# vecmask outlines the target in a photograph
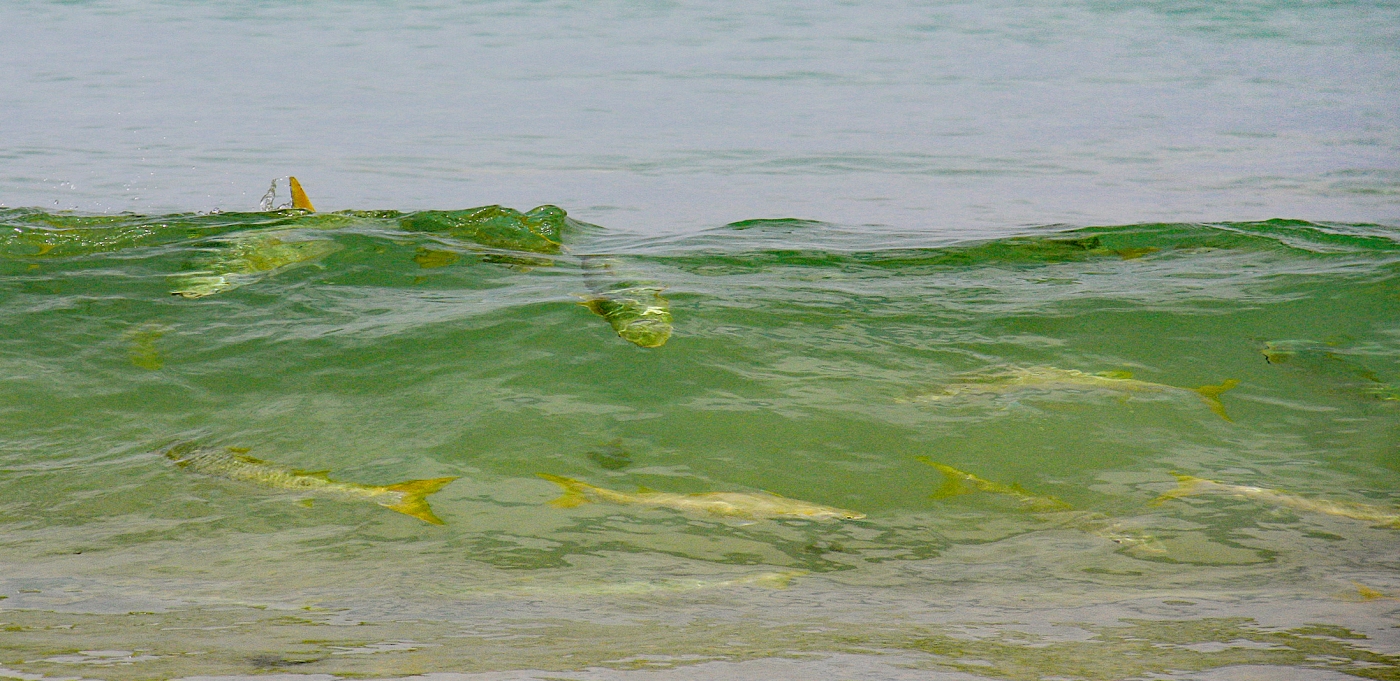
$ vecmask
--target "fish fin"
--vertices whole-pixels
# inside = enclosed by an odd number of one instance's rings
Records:
[[[1226,412],[1224,406],[1219,397],[1223,393],[1236,387],[1240,381],[1233,379],[1229,379],[1218,385],[1210,385],[1194,388],[1193,391],[1197,393],[1210,409],[1214,413],[1229,423],[1233,421]]]
[[[638,486],[636,491],[640,494],[655,494],[659,493],[658,491],[644,486]]]
[[[1104,378],[1115,379],[1132,379],[1134,374],[1130,371],[1120,370],[1116,370],[1112,371],[1107,371],[1097,372],[1096,375]]]
[[[386,486],[385,489],[402,493],[402,499],[397,504],[384,504],[387,508],[419,519],[432,524],[441,525],[446,524],[434,514],[424,498],[434,493],[458,478],[457,476],[448,477],[407,481]]]
[[[789,570],[779,572],[767,573],[759,575],[739,581],[745,584],[750,584],[775,589],[786,589],[790,584],[793,579],[810,574],[806,570]]]
[[[1367,601],[1388,598],[1385,594],[1376,590],[1370,588],[1356,581],[1350,582],[1356,587],[1357,595],[1363,600]]]
[[[294,470],[293,474],[301,476],[317,478],[325,480],[329,480],[329,470],[310,471],[302,470]]]
[[[552,506],[558,508],[572,508],[591,501],[582,491],[588,485],[580,481],[560,476],[543,473],[536,473],[538,477],[555,483],[564,489],[564,494],[548,503]]]
[[[315,213],[315,209],[298,180],[293,176],[289,178],[290,191],[292,198],[292,207],[296,209],[302,209]]]
[[[304,499],[297,501],[298,504],[307,508],[312,508],[314,499]]]
[[[967,482],[975,476],[936,462],[927,457],[920,456],[916,459],[939,470],[944,475],[945,481],[929,498],[938,499],[972,493],[977,490],[968,488]]]
[[[236,454],[230,458],[246,463],[261,465],[267,464],[268,462],[257,458],[239,454]]]
[[[227,451],[237,454],[246,454],[252,449],[247,447],[227,447]]]
[[[1208,480],[1192,476],[1173,473],[1178,482],[1178,486],[1172,490],[1162,494],[1147,503],[1150,506],[1158,506],[1173,499],[1193,495],[1202,484],[1209,482]]]

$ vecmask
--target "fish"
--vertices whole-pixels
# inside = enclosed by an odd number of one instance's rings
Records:
[[[1104,514],[1091,511],[1077,511],[1070,505],[1055,497],[1034,494],[1016,485],[1007,485],[986,480],[970,473],[934,461],[927,457],[921,456],[916,459],[937,469],[945,476],[945,483],[931,497],[940,498],[980,491],[1008,496],[1020,502],[1022,506],[1048,520],[1109,540],[1118,545],[1151,553],[1164,553],[1165,549],[1156,537],[1135,528],[1128,527]]]
[[[165,448],[161,453],[182,469],[216,477],[253,483],[266,487],[304,492],[318,496],[347,501],[369,501],[431,524],[440,525],[446,524],[434,514],[426,501],[426,497],[438,491],[459,477],[412,480],[384,486],[334,481],[324,472],[302,472],[247,456],[240,449],[230,448],[204,447],[192,442],[180,442]]]
[[[1393,383],[1387,383],[1374,372],[1351,357],[1335,343],[1323,343],[1295,340],[1266,341],[1260,351],[1268,364],[1293,369],[1325,381],[1331,390],[1355,397],[1393,402],[1400,401],[1400,387]]]
[[[1394,529],[1400,529],[1400,510],[1362,503],[1309,498],[1277,490],[1253,486],[1231,484],[1188,475],[1174,474],[1179,486],[1155,498],[1150,504],[1158,505],[1174,499],[1206,493],[1249,499],[1270,505],[1291,508],[1297,510],[1375,523]]]
[[[655,348],[664,345],[671,336],[673,320],[669,308],[669,302],[661,295],[661,287],[642,286],[614,289],[592,295],[581,304],[608,322],[620,338],[644,348]]]
[[[931,498],[941,498],[981,491],[1008,496],[1015,499],[1028,509],[1035,511],[1048,511],[1071,510],[1070,505],[1054,497],[1036,495],[1025,490],[1018,485],[1006,485],[986,480],[975,475],[934,461],[928,457],[920,456],[916,459],[939,470],[945,477],[945,483]]]
[[[318,260],[342,248],[336,241],[322,239],[283,241],[284,233],[237,237],[203,264],[202,269],[185,272],[171,278],[175,287],[170,294],[186,298],[201,298],[235,289],[275,271]],[[288,177],[292,200],[292,208],[312,212],[316,211],[296,177]],[[269,191],[262,199],[266,209],[274,199],[277,183],[275,179]]]
[[[754,493],[718,492],[687,494],[659,492],[641,489],[635,495],[595,486],[578,480],[544,473],[536,473],[539,477],[557,484],[564,490],[564,494],[548,503],[556,508],[570,508],[591,502],[662,507],[685,512],[704,513],[717,516],[749,519],[792,518],[821,520],[832,519],[862,519],[865,514],[784,497],[766,492]]]
[[[785,570],[758,573],[730,579],[717,580],[698,578],[679,578],[591,583],[575,585],[547,584],[524,584],[505,590],[506,594],[536,597],[543,596],[579,596],[638,595],[688,592],[736,587],[758,587],[779,590],[786,589],[794,579],[810,574],[805,570]]]
[[[1133,379],[1131,373],[1122,371],[1094,373],[1043,366],[1016,367],[997,373],[975,375],[972,380],[948,386],[940,393],[916,397],[911,401],[924,402],[948,400],[966,396],[997,395],[1019,391],[1098,390],[1116,392],[1128,395],[1139,393],[1165,394],[1190,392],[1201,399],[1211,411],[1226,421],[1232,421],[1220,399],[1220,395],[1238,386],[1239,380],[1229,379],[1218,385],[1185,388]]]
[[[615,276],[613,263],[599,258],[585,257],[581,259],[585,280],[591,290],[581,304],[595,314],[603,318],[622,339],[644,348],[654,348],[663,346],[672,335],[673,323],[669,302],[661,294],[663,287],[642,283],[610,280]]]
[[[197,299],[229,291],[255,281],[269,274],[314,261],[341,250],[341,245],[332,240],[320,239],[285,241],[276,233],[237,238],[202,264],[201,269],[181,273],[172,277],[173,288],[170,294],[185,298]]]

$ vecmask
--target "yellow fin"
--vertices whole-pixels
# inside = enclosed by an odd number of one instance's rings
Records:
[[[292,474],[300,476],[318,478],[326,480],[329,480],[329,470],[312,471],[298,470],[294,470]]]
[[[1170,500],[1194,494],[1201,485],[1210,481],[1205,479],[1192,476],[1173,473],[1178,482],[1177,487],[1159,496],[1148,502],[1148,506],[1157,506]]]
[[[252,450],[251,448],[245,447],[227,447],[227,451],[237,454],[245,454]]]
[[[1117,370],[1115,371],[1107,371],[1099,372],[1095,375],[1102,377],[1112,379],[1133,379],[1133,374],[1129,371]]]
[[[402,493],[402,499],[397,504],[383,504],[389,509],[412,516],[429,523],[439,525],[446,524],[434,514],[427,503],[425,497],[434,493],[458,478],[458,476],[407,481],[387,486],[385,489]]]
[[[292,207],[296,209],[302,209],[315,213],[315,209],[298,180],[293,176],[289,178],[290,191],[292,198]]]
[[[658,494],[658,491],[644,486],[638,486],[637,490],[638,494]]]
[[[564,489],[564,494],[548,503],[552,506],[558,508],[572,508],[591,501],[581,491],[588,486],[580,481],[564,477],[543,473],[536,473],[538,477],[555,483]]]
[[[304,499],[297,502],[299,504],[307,508],[313,508],[313,499]]]
[[[1229,423],[1233,421],[1226,412],[1224,406],[1219,397],[1223,393],[1236,387],[1240,381],[1233,379],[1229,379],[1218,385],[1210,385],[1194,388],[1193,391],[1197,393],[1210,409],[1214,413]]]
[[[938,499],[972,493],[976,490],[968,488],[967,483],[976,477],[970,474],[934,461],[927,457],[920,456],[916,459],[939,470],[944,475],[945,481],[929,498]]]
[[[1358,596],[1365,601],[1390,598],[1383,593],[1370,588],[1358,582],[1352,581],[1352,583],[1356,588]]]

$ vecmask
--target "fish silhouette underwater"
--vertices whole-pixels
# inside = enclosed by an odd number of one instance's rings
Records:
[[[557,256],[566,256],[565,238],[590,226],[570,219],[563,209],[548,204],[523,212],[495,205],[461,210],[430,210],[403,214],[396,211],[345,211],[322,215],[326,220],[305,227],[321,230],[351,225],[356,217],[397,220],[399,228],[409,233],[426,234],[459,242],[482,251],[481,260],[524,269],[555,266]],[[223,244],[195,263],[192,270],[172,276],[173,295],[194,299],[224,293],[294,267],[316,262],[342,249],[336,241],[307,235],[307,229],[278,229],[223,238]],[[622,339],[643,348],[660,348],[672,336],[673,322],[669,301],[661,295],[663,287],[647,282],[618,279],[614,261],[596,256],[577,257],[589,292],[580,304],[605,320]],[[462,259],[453,251],[419,248],[413,259],[423,269],[447,268]],[[316,213],[313,205],[297,177],[287,177],[292,201],[276,210],[288,209],[306,214]],[[265,211],[275,209],[278,180],[274,180],[261,205]]]
[[[1289,508],[1302,511],[1369,522],[1393,529],[1400,529],[1400,509],[1389,508],[1363,503],[1309,498],[1278,490],[1253,486],[1231,484],[1187,475],[1174,474],[1178,483],[1177,487],[1157,497],[1151,503],[1155,506],[1175,499],[1204,494],[1211,494],[1252,500],[1269,505]]]
[[[716,492],[688,494],[658,492],[644,489],[632,494],[611,490],[573,479],[539,472],[539,477],[557,484],[564,490],[564,494],[549,503],[555,507],[568,508],[591,502],[658,507],[685,512],[752,520],[782,518],[792,518],[822,520],[831,519],[861,519],[866,515],[854,511],[826,506],[769,493]]]
[[[939,470],[945,477],[945,483],[931,496],[936,499],[980,491],[1006,496],[1015,500],[1024,508],[1044,519],[1106,539],[1121,546],[1151,553],[1165,553],[1160,541],[1153,535],[1125,525],[1100,512],[1075,510],[1072,506],[1054,497],[1034,494],[1016,485],[1007,485],[983,479],[975,475],[934,461],[921,455],[918,460]]]
[[[193,442],[181,442],[163,449],[160,453],[183,469],[211,476],[256,484],[264,487],[301,492],[320,497],[344,501],[368,501],[432,524],[443,525],[443,521],[435,515],[425,499],[458,478],[450,477],[406,481],[383,486],[334,481],[324,472],[302,472],[244,455],[242,450],[230,448],[202,447]]]
[[[992,373],[973,374],[965,381],[946,386],[942,391],[918,396],[908,400],[914,402],[940,402],[979,397],[993,397],[1005,394],[1029,392],[1052,393],[1066,391],[1100,391],[1117,393],[1129,396],[1136,394],[1192,394],[1201,400],[1216,415],[1227,421],[1232,421],[1220,399],[1221,394],[1236,387],[1240,382],[1232,379],[1217,385],[1186,388],[1134,379],[1129,372],[1113,372],[1091,373],[1046,366],[1015,367]]]

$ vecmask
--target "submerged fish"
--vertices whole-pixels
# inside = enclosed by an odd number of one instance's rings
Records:
[[[1400,401],[1400,387],[1386,381],[1333,343],[1321,343],[1310,341],[1285,340],[1265,342],[1260,351],[1270,365],[1292,368],[1322,380],[1334,391],[1353,396],[1393,402]]]
[[[934,461],[921,455],[918,460],[935,468],[944,474],[946,482],[932,497],[939,498],[979,491],[1009,496],[1044,519],[1106,539],[1122,546],[1159,554],[1165,551],[1155,537],[1134,528],[1130,528],[1102,513],[1078,511],[1068,504],[1054,497],[1034,494],[1016,485],[1006,485],[986,480],[975,475]]]
[[[162,453],[180,467],[207,475],[254,483],[267,487],[307,492],[319,496],[349,501],[370,501],[390,509],[433,524],[444,524],[430,509],[425,497],[436,492],[457,478],[451,477],[407,481],[385,486],[332,481],[322,472],[300,472],[244,455],[237,450],[198,446],[192,442],[182,442],[165,449]]]
[[[945,483],[934,493],[933,498],[941,498],[969,493],[973,491],[981,491],[1009,496],[1017,500],[1024,506],[1033,511],[1055,511],[1072,509],[1070,505],[1054,497],[1035,495],[1017,485],[1006,485],[989,481],[967,472],[934,461],[927,457],[919,456],[918,460],[939,470],[945,477]]]
[[[669,302],[661,296],[659,287],[630,287],[610,290],[595,294],[581,304],[605,319],[620,337],[640,347],[653,348],[663,346],[672,334],[672,317],[669,310]]]
[[[564,494],[549,504],[556,507],[568,508],[591,502],[602,502],[662,507],[687,512],[701,512],[720,516],[753,519],[778,518],[833,519],[858,519],[866,517],[861,513],[788,498],[765,492],[751,493],[718,492],[690,494],[668,493],[645,490],[630,494],[607,489],[565,477],[539,473],[539,477],[555,483],[564,488]]]
[[[1044,366],[1031,367],[1017,367],[998,373],[976,375],[972,380],[948,386],[940,393],[917,397],[912,401],[942,401],[966,396],[993,395],[1022,391],[1087,390],[1111,391],[1124,394],[1147,393],[1157,394],[1190,393],[1201,399],[1211,411],[1226,421],[1231,421],[1220,399],[1221,394],[1237,386],[1239,381],[1231,379],[1217,385],[1202,386],[1197,388],[1185,388],[1133,379],[1129,372],[1105,372],[1096,374]]]
[[[591,583],[575,585],[543,584],[521,584],[504,592],[528,596],[561,596],[645,595],[649,594],[678,593],[734,587],[759,587],[779,590],[786,589],[794,579],[809,574],[805,569],[765,572],[729,579],[717,580],[698,578],[670,578],[666,579]]]
[[[582,304],[594,313],[604,318],[621,338],[641,347],[652,348],[663,346],[671,335],[673,322],[668,301],[661,295],[662,287],[628,282],[606,281],[602,275],[613,276],[613,263],[585,257],[582,262],[586,282],[592,292]]]
[[[1400,509],[1388,508],[1354,502],[1346,502],[1307,498],[1277,490],[1252,486],[1237,485],[1186,475],[1174,474],[1178,481],[1178,486],[1153,500],[1154,505],[1182,497],[1205,493],[1238,497],[1298,510],[1371,522],[1395,529],[1400,529]]]
[[[324,239],[285,241],[278,235],[264,234],[238,238],[202,264],[202,268],[172,276],[174,287],[171,294],[187,298],[200,298],[228,291],[257,280],[273,272],[318,260],[341,249],[340,245],[334,241]]]

